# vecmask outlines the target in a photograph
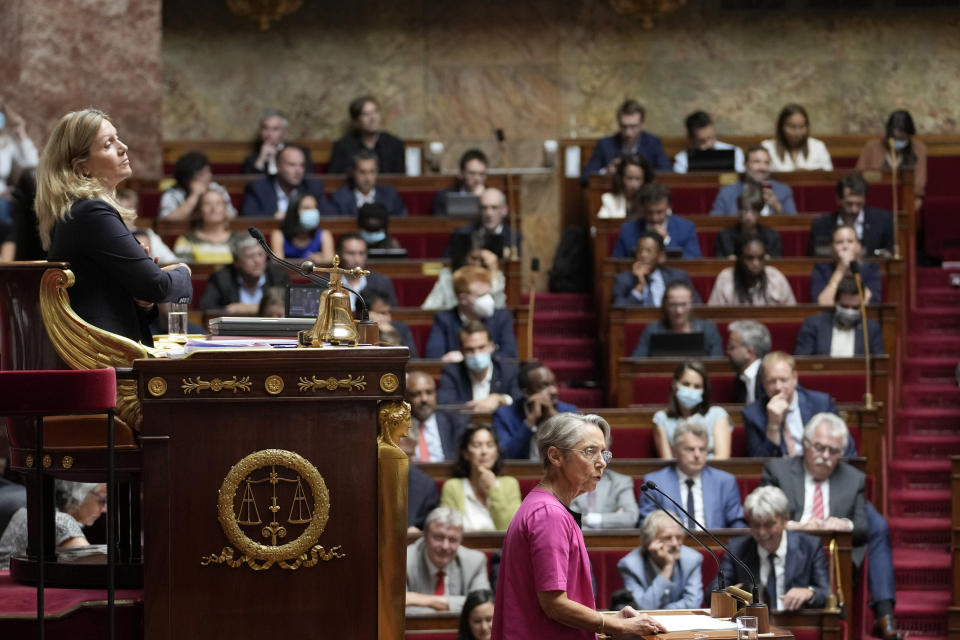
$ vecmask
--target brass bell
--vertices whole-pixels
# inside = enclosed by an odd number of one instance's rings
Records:
[[[324,318],[321,330],[320,339],[334,345],[347,344],[353,346],[358,345],[358,335],[351,308],[350,297],[348,293],[341,289],[328,289],[323,303],[324,307]]]

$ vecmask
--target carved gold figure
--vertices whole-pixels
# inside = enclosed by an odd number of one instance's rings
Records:
[[[409,404],[401,400],[387,400],[379,403],[378,414],[378,480],[380,492],[378,542],[380,556],[378,580],[379,626],[381,630],[402,629],[405,592],[405,563],[393,560],[405,558],[405,542],[409,461],[406,455],[397,445],[398,440],[407,433],[410,426],[411,409]],[[400,612],[400,618],[396,619],[396,612]]]

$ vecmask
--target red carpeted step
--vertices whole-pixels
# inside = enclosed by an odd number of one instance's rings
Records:
[[[918,291],[934,288],[944,288],[951,287],[951,278],[955,275],[960,275],[960,269],[951,268],[947,269],[940,267],[919,267],[916,272],[916,276]]]
[[[596,360],[597,352],[597,341],[593,338],[569,338],[535,335],[534,342],[534,356],[539,360],[575,359],[588,360]]]
[[[889,488],[893,490],[900,489],[922,489],[950,490],[950,476],[951,464],[949,460],[894,460],[888,463]]]
[[[956,357],[909,357],[904,361],[903,378],[904,382],[930,382],[951,384],[956,382],[955,371],[958,361]]]
[[[905,407],[931,407],[960,409],[960,389],[957,385],[939,384],[907,383],[903,385],[902,396]]]
[[[915,518],[889,517],[888,521],[891,537],[891,541],[894,548],[921,548],[925,549],[936,548],[944,549],[949,547],[951,535],[951,518]]]
[[[937,459],[942,459],[946,456],[953,455],[960,455],[960,432],[950,435],[898,435],[896,439],[896,448],[895,455],[902,459],[932,458]]]
[[[538,292],[535,298],[535,316],[541,312],[558,311],[571,311],[594,312],[592,298],[592,294],[560,294],[542,293]],[[522,299],[524,308],[529,304],[529,294],[524,294]]]
[[[930,333],[947,333],[955,336],[960,329],[960,316],[954,308],[925,309],[915,310],[910,313],[909,323],[911,335]]]
[[[579,408],[588,407],[597,407],[604,406],[604,395],[602,389],[573,388],[561,385],[559,388],[559,396],[560,400],[573,404]]]
[[[536,335],[553,338],[570,338],[581,339],[585,337],[592,337],[597,335],[597,319],[595,314],[580,312],[563,312],[540,313],[536,314],[535,319]]]
[[[960,363],[960,336],[939,334],[915,335],[911,333],[908,337],[908,357],[926,357],[955,358]]]
[[[579,381],[590,380],[596,380],[598,374],[594,360],[556,360],[542,359],[541,361],[552,370],[559,384],[563,385],[575,380]]]
[[[925,308],[953,306],[960,305],[960,288],[945,287],[919,289],[917,292],[917,301],[918,307]]]
[[[947,489],[893,489],[889,491],[889,515],[897,517],[921,517],[938,518],[951,517],[951,490]]]
[[[895,610],[895,614],[900,630],[910,631],[910,637],[914,639],[917,635],[928,636],[947,636],[947,609],[950,603],[950,594],[949,590],[908,590],[897,594],[897,602]]]
[[[898,435],[916,434],[945,435],[957,433],[960,428],[960,410],[953,408],[936,408],[914,407],[898,409],[896,413],[896,431]]]

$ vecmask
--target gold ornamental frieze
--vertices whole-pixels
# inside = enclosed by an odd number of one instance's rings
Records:
[[[301,392],[320,391],[320,390],[335,391],[339,389],[344,389],[350,392],[365,390],[366,386],[365,376],[359,376],[355,378],[351,373],[345,379],[338,379],[334,377],[322,378],[301,376],[298,382],[298,386]]]
[[[202,391],[210,391],[218,393],[225,389],[231,391],[235,394],[239,391],[249,392],[252,387],[249,375],[238,379],[237,376],[234,376],[228,380],[215,377],[208,381],[197,377],[195,382],[193,378],[182,378],[181,388],[186,396],[195,391],[199,396]]]
[[[268,570],[274,565],[286,570],[295,570],[301,567],[315,567],[319,562],[347,557],[339,544],[329,549],[317,544],[329,518],[330,496],[323,477],[311,463],[295,452],[278,449],[268,449],[255,452],[243,458],[229,470],[218,493],[218,520],[231,546],[224,547],[220,553],[201,557],[201,565],[222,564],[232,568],[247,566],[256,571]]]

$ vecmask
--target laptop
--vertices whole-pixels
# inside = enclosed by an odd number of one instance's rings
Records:
[[[499,258],[502,258],[504,249],[504,237],[500,235],[471,233],[455,233],[451,234],[448,248],[451,259],[452,265],[462,265],[465,261],[467,255],[473,248],[481,248],[489,250]]]
[[[470,193],[446,192],[446,215],[450,217],[460,217],[473,218],[479,216],[480,212],[480,200],[477,195]]]
[[[688,172],[731,172],[735,171],[735,149],[710,149],[704,150],[696,149],[688,150],[687,149],[688,165]]]
[[[703,332],[694,332],[690,333],[656,333],[651,336],[649,352],[650,357],[695,357],[699,358],[705,356],[705,340]]]

